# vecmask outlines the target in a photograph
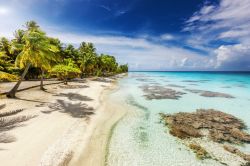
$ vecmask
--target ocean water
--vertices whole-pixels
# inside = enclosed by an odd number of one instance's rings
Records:
[[[116,125],[113,130],[108,149],[106,160],[106,165],[111,166],[183,166],[222,165],[218,162],[213,160],[198,160],[193,152],[192,152],[176,138],[170,135],[167,128],[160,123],[159,113],[193,112],[197,109],[201,108],[206,109],[216,109],[233,115],[241,119],[250,127],[250,73],[233,73],[195,72],[129,72],[128,76],[119,82],[120,88],[110,96],[114,102],[126,103],[128,112]],[[148,100],[144,97],[144,93],[140,87],[144,85],[158,85],[162,86],[186,93],[177,100],[170,99],[152,100]],[[184,89],[192,89],[226,93],[236,97],[234,98],[204,97],[197,94],[186,91]],[[248,145],[240,148],[244,151],[250,153],[250,146]],[[172,87],[176,85],[181,87]]]

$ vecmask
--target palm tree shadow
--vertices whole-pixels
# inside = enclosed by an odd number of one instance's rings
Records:
[[[30,115],[24,116],[26,115],[19,115],[21,116],[12,117],[4,118],[0,118],[0,132],[8,131],[17,127],[19,127],[24,126],[23,122],[27,121],[36,117],[38,116],[36,115]]]
[[[75,101],[92,101],[93,99],[87,96],[85,96],[75,93],[70,93],[72,92],[68,93],[61,93],[53,96],[57,96],[66,97],[70,100]]]
[[[41,111],[44,113],[50,113],[56,111],[60,111],[58,112],[69,114],[71,117],[76,118],[84,118],[89,119],[92,114],[93,116],[94,112],[94,108],[92,107],[88,107],[88,105],[87,104],[79,103],[81,102],[77,103],[73,104],[73,103],[62,101],[64,100],[57,100],[57,103],[54,103],[48,106],[51,110],[47,111]]]
[[[0,136],[0,143],[11,143],[16,141],[16,137],[12,135],[10,135],[6,133],[1,133]]]
[[[6,107],[6,104],[2,104],[1,106],[0,104],[0,110]]]

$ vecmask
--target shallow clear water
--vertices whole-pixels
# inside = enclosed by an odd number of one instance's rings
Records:
[[[233,115],[241,119],[250,127],[250,73],[219,73],[197,72],[130,72],[127,78],[122,79],[119,83],[121,88],[110,96],[116,102],[126,103],[129,110],[125,117],[119,121],[114,129],[110,142],[106,161],[108,166],[164,166],[169,165],[174,166],[219,165],[221,164],[213,160],[207,160],[201,161],[196,159],[195,154],[189,150],[177,139],[169,134],[166,128],[159,121],[159,112],[167,113],[186,112],[192,112],[200,108],[208,109],[213,108]],[[143,95],[143,91],[139,87],[146,84],[151,85],[156,84],[183,92],[187,92],[178,100],[165,99],[157,100],[146,100]],[[200,96],[197,94],[185,91],[185,89],[195,89],[226,93],[236,97],[232,99],[215,97],[211,98]],[[250,146],[246,146],[241,149],[250,153]],[[169,84],[179,85],[184,87],[168,87]]]

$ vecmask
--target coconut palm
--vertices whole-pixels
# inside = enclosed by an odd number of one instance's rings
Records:
[[[93,44],[91,43],[87,43],[83,42],[80,44],[79,51],[79,59],[80,67],[82,74],[82,76],[85,72],[89,73],[93,73],[93,71],[97,63],[97,57],[96,50]]]
[[[15,97],[15,94],[18,88],[28,71],[31,65],[35,67],[37,67],[41,68],[43,75],[43,71],[50,68],[51,67],[50,62],[55,59],[54,54],[57,50],[57,48],[49,43],[49,41],[44,32],[40,30],[39,26],[33,21],[31,21],[26,23],[26,27],[27,29],[24,33],[22,40],[24,43],[22,47],[22,50],[18,55],[15,62],[15,65],[21,68],[25,68],[22,74],[20,79],[12,89],[8,92],[7,97],[11,97],[11,98]],[[43,76],[42,74],[41,83],[41,89],[43,89]]]
[[[99,58],[99,63],[100,63],[99,65],[102,72],[104,72],[104,76],[105,75],[116,72],[117,70],[118,65],[114,56],[107,55],[103,54],[101,54]]]
[[[79,75],[81,72],[77,66],[72,59],[65,59],[63,62],[63,63],[56,65],[50,70],[52,71],[50,71],[52,75],[56,75],[59,79],[64,80],[64,84],[67,85],[67,80],[71,78],[73,78]]]
[[[10,51],[11,45],[10,47],[10,42],[7,40],[9,39],[7,39],[3,37],[3,38],[0,39],[0,70],[6,72],[8,72],[10,66],[12,66],[11,61],[10,55],[11,57]]]

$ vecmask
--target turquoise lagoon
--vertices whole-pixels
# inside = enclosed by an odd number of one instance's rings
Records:
[[[128,112],[114,127],[110,141],[106,158],[106,165],[111,166],[183,166],[222,165],[218,162],[213,160],[205,160],[201,161],[196,158],[194,153],[191,151],[177,139],[169,134],[166,128],[160,122],[159,113],[192,112],[199,108],[208,109],[216,109],[233,115],[241,119],[250,127],[250,73],[214,72],[129,72],[128,76],[120,80],[118,90],[111,94],[111,98],[114,102],[126,104]],[[143,90],[139,87],[143,85],[158,85],[162,86],[186,93],[178,100],[167,99],[155,100],[149,100],[145,99]],[[185,89],[192,89],[203,90],[226,93],[236,97],[234,98],[205,97],[189,92],[185,91]],[[250,152],[250,146],[248,145],[240,148],[246,152]],[[176,85],[181,87],[172,87]]]

